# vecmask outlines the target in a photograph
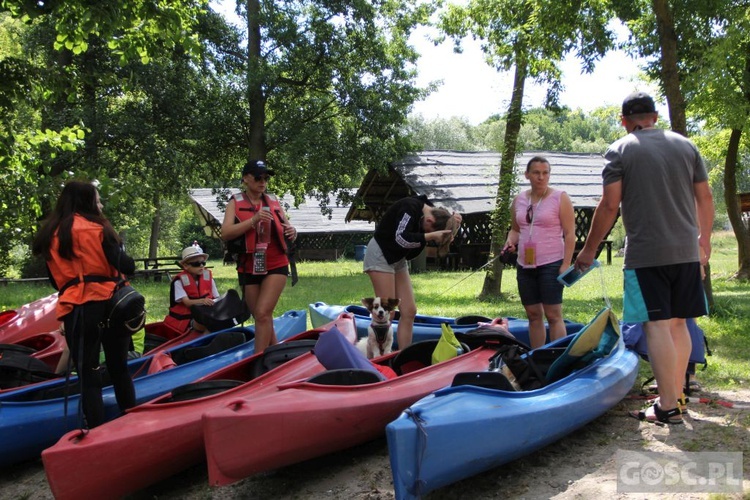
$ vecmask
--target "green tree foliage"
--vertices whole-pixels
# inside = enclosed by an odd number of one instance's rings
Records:
[[[475,139],[475,133],[476,127],[472,126],[466,118],[453,117],[448,119],[439,118],[432,120],[426,120],[423,116],[419,115],[414,117],[410,117],[406,126],[405,131],[413,141],[416,150],[441,150],[474,151],[486,149],[483,141]]]
[[[710,127],[724,130],[726,153],[720,169],[723,174],[723,200],[727,216],[738,242],[738,270],[735,277],[750,281],[750,227],[742,220],[737,193],[750,192],[748,136],[750,132],[750,14],[746,2],[727,1],[722,3],[719,16],[713,18],[714,28],[709,39],[702,40],[704,48],[700,60],[692,62],[692,71],[685,75],[684,86],[691,98],[691,110]]]
[[[575,52],[581,59],[584,70],[591,71],[594,63],[612,44],[612,34],[607,27],[608,13],[605,4],[600,1],[562,2],[551,0],[470,0],[466,6],[450,5],[440,20],[441,30],[453,39],[458,50],[463,38],[470,35],[478,39],[489,64],[500,70],[514,69],[514,84],[506,119],[496,204],[492,219],[492,236],[491,258],[500,253],[510,219],[509,211],[513,186],[515,160],[523,117],[523,96],[525,83],[528,77],[547,86],[547,106],[554,108],[558,106],[558,97],[562,87],[559,63],[568,53]],[[481,296],[491,296],[500,294],[503,267],[496,261],[488,269]]]
[[[622,128],[619,122],[619,108],[614,105],[595,109],[587,114],[581,110],[559,109],[555,111],[545,108],[534,108],[527,110],[518,137],[518,149],[522,151],[536,150],[587,153],[603,153],[612,142],[622,136]],[[458,118],[428,120],[419,115],[409,118],[406,130],[418,150],[437,150],[478,151],[487,150],[502,151],[506,119],[505,115],[496,115],[473,127],[466,119]]]
[[[30,2],[5,0],[0,3],[0,66],[1,74],[0,103],[3,126],[0,135],[0,170],[2,177],[3,201],[8,209],[0,212],[0,255],[7,255],[6,246],[29,240],[37,221],[50,206],[63,181],[73,176],[103,180],[103,194],[111,196],[109,179],[118,175],[108,169],[107,156],[100,151],[112,137],[108,132],[110,99],[125,93],[124,83],[131,76],[123,69],[134,60],[141,66],[155,58],[172,53],[178,45],[182,51],[195,51],[197,38],[191,32],[202,2],[164,2],[142,1],[107,2]],[[8,262],[0,258],[0,275],[7,271]]]
[[[737,196],[738,191],[737,172],[743,173],[743,135],[747,130],[750,102],[750,64],[748,57],[748,5],[744,0],[660,0],[628,2],[612,0],[619,17],[627,23],[632,35],[628,47],[635,54],[648,58],[647,71],[660,85],[668,100],[673,130],[687,134],[686,111],[695,115],[712,129],[728,128],[732,132],[727,136],[726,157],[723,166],[723,191],[727,213],[738,241],[739,265],[737,276],[744,279],[750,279],[750,230],[741,220]]]
[[[329,2],[306,0],[276,1],[248,0],[240,2],[238,10],[247,24],[247,45],[242,58],[244,70],[235,83],[244,89],[244,116],[236,123],[238,135],[243,138],[242,152],[246,158],[266,159],[277,172],[274,182],[274,190],[291,191],[299,200],[304,193],[315,193],[322,201],[330,193],[356,185],[365,170],[374,166],[384,167],[391,159],[401,157],[410,147],[401,132],[409,107],[425,93],[414,85],[416,54],[408,44],[408,37],[415,26],[425,21],[431,9],[414,1],[385,0],[346,2]]]

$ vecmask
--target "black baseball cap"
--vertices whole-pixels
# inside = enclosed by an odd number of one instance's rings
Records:
[[[242,173],[243,177],[249,174],[255,176],[267,175],[272,176],[274,175],[274,171],[267,168],[265,162],[261,160],[251,160],[246,163],[243,168]]]
[[[653,98],[644,92],[635,92],[628,95],[624,100],[622,104],[622,116],[629,116],[637,114],[655,113],[656,111],[655,104]]]

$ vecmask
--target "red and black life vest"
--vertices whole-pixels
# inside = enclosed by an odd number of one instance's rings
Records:
[[[263,197],[266,204],[270,209],[274,217],[273,219],[276,231],[272,231],[285,254],[288,250],[284,237],[283,239],[284,229],[282,223],[286,222],[285,216],[277,197],[275,195],[264,193]],[[244,193],[238,193],[234,196],[235,202],[235,217],[238,222],[248,220],[254,216],[257,210],[256,206],[250,201]],[[248,231],[244,234],[245,244],[245,253],[252,253],[255,248],[256,238],[256,231]]]
[[[186,306],[180,301],[175,301],[175,285],[177,280],[180,280],[186,293],[188,298],[192,300],[211,296],[213,278],[210,270],[204,268],[204,271],[196,278],[185,270],[175,276],[170,285],[170,307],[168,315],[164,319],[165,325],[180,333],[184,333],[189,330],[192,317],[190,307]]]

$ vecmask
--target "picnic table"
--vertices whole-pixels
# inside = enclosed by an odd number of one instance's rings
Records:
[[[170,256],[168,257],[144,258],[134,258],[136,265],[136,270],[133,276],[147,279],[151,278],[155,281],[161,281],[164,275],[171,281],[173,275],[182,271],[179,262],[181,258],[177,256]],[[206,266],[207,269],[211,269],[214,266]]]
[[[147,279],[151,278],[155,281],[161,281],[165,274],[170,281],[173,273],[179,273],[182,269],[179,265],[180,257],[176,256],[170,256],[168,257],[144,258],[134,258],[136,265],[136,270],[133,276],[138,277],[143,277]]]

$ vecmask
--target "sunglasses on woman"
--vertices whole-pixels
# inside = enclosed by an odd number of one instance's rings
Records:
[[[260,175],[258,176],[254,176],[254,180],[257,182],[263,181],[267,182],[270,180],[270,176],[266,175]]]
[[[193,262],[188,262],[187,264],[192,267],[199,267],[204,266],[206,265],[206,261],[197,261]]]
[[[526,214],[526,219],[527,223],[531,224],[533,220],[533,205],[529,204]]]

